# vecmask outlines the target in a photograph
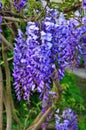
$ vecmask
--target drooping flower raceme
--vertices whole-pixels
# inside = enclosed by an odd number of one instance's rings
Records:
[[[18,100],[20,100],[23,95],[24,100],[28,100],[31,94],[35,91],[39,92],[40,94],[40,99],[42,100],[42,104],[43,112],[52,104],[53,100],[54,97],[55,99],[55,92],[52,92],[51,86],[52,82],[52,80],[55,80],[62,79],[64,75],[65,71],[65,67],[68,65],[72,65],[78,66],[82,53],[84,49],[82,49],[81,38],[82,34],[84,34],[83,27],[76,28],[79,24],[78,20],[72,19],[66,20],[63,14],[58,12],[57,10],[51,9],[47,9],[45,17],[40,23],[32,22],[28,22],[26,27],[26,31],[24,35],[19,29],[18,36],[16,39],[16,42],[14,50],[14,67],[13,74],[15,82],[14,84],[17,95]],[[85,26],[84,29],[85,31]]]
[[[14,50],[14,74],[13,74],[15,79],[16,91],[18,91],[20,93],[19,90],[22,91],[24,91],[24,99],[26,98],[27,100],[28,96],[28,92],[30,91],[34,91],[34,89],[38,89],[36,90],[41,93],[44,91],[44,86],[47,86],[49,90],[50,89],[49,87],[50,81],[50,77],[52,73],[54,70],[51,59],[51,57],[49,59],[49,56],[51,56],[51,51],[50,50],[46,48],[46,44],[43,44],[39,42],[41,41],[40,37],[42,37],[42,33],[44,32],[39,33],[39,29],[34,22],[28,22],[26,29],[26,31],[27,39],[25,40],[22,35],[23,35],[19,30],[19,37],[16,39],[17,43]],[[20,95],[22,94],[18,94],[19,98],[18,98],[19,100],[21,96]],[[23,88],[20,87],[23,86]]]
[[[57,111],[56,115],[55,113],[56,126],[56,130],[78,130],[78,125],[77,118],[73,111],[71,110],[73,109],[67,108],[63,111],[62,115],[60,115],[60,117],[58,112],[60,111]]]
[[[16,40],[17,44],[15,44],[14,53],[15,51],[14,56],[14,64],[13,62],[14,66],[14,71],[13,75],[15,79],[15,83],[14,83],[15,85],[15,89],[17,93],[17,97],[19,101],[21,98],[21,93],[25,93],[26,96],[26,94],[24,90],[26,87],[25,85],[27,85],[26,75],[25,68],[26,70],[26,64],[25,63],[26,59],[24,58],[26,58],[25,53],[26,49],[26,45],[25,42],[26,42],[23,36],[23,34],[19,29],[18,34],[18,38]],[[23,83],[23,82],[26,83],[24,86]],[[27,89],[26,92],[28,93]],[[25,95],[24,98],[25,100]],[[25,80],[24,78],[25,76]],[[23,90],[22,88],[23,86]]]

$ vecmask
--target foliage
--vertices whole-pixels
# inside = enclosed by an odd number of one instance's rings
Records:
[[[61,109],[66,107],[71,108],[75,111],[76,111],[77,114],[80,114],[81,112],[81,114],[86,111],[86,109],[84,105],[84,100],[82,96],[81,98],[81,92],[79,86],[78,87],[75,79],[78,78],[72,74],[71,75],[68,71],[65,76],[61,82],[61,84],[64,90],[63,91],[62,99],[60,103],[60,107]]]
[[[43,9],[42,5],[39,1],[33,0],[28,0],[27,7],[30,9],[28,10],[29,9],[25,10],[25,13],[30,17],[34,17],[34,19],[38,17],[38,13],[39,11],[43,11]]]
[[[78,121],[79,119],[79,130],[85,130],[86,128],[86,116],[82,115],[84,116],[79,117]]]
[[[21,121],[21,125],[19,125],[14,122],[13,121],[12,130],[14,130],[16,129],[17,130],[29,128],[27,127],[30,126],[30,125],[36,117],[40,111],[40,105],[39,101],[38,104],[36,100],[32,100],[31,104],[23,102],[22,100],[21,103],[17,102],[16,103],[17,107],[16,105],[17,108],[19,117]],[[32,98],[35,99],[35,98],[36,97]]]

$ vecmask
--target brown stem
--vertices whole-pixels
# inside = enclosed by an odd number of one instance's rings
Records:
[[[10,17],[4,16],[3,15],[3,19],[15,22],[19,22],[20,21],[19,18]]]
[[[6,130],[11,130],[12,128],[12,117],[11,106],[9,97],[5,89],[4,90],[3,97],[4,95],[3,100],[6,110],[7,120]]]
[[[48,108],[46,112],[42,115],[38,122],[37,121],[34,125],[30,125],[33,126],[26,130],[38,130],[39,129],[41,124],[43,123],[41,122],[45,122],[44,121],[49,114],[52,110],[52,107]]]
[[[66,8],[62,11],[65,13],[75,10],[76,10],[81,6],[81,2],[80,2],[78,3],[77,3],[74,5],[68,8]]]
[[[11,91],[11,87],[10,76],[10,72],[9,65],[7,59],[7,54],[5,50],[4,52],[4,45],[2,45],[2,54],[5,67],[6,79],[6,85],[7,95],[9,99],[10,105],[10,110],[13,118],[19,125],[20,123],[20,121],[17,116],[15,110],[14,102],[13,101]]]
[[[46,118],[52,110],[52,107],[48,108],[48,109],[43,115],[39,121],[37,123],[33,129],[34,130],[38,130],[39,129],[41,124],[43,123],[41,122],[44,122]]]
[[[19,15],[19,12],[18,14],[11,11],[0,11],[0,15],[5,16],[6,16],[10,15],[11,16],[23,18],[23,17]]]
[[[1,67],[0,65],[0,130],[3,130],[3,80]]]
[[[32,125],[39,121],[40,117],[41,119],[42,113],[40,112],[39,114],[33,122]]]
[[[12,25],[12,29],[14,30],[15,34],[16,37],[17,35],[18,29],[20,29],[20,27],[17,22],[13,22]]]
[[[8,22],[10,23],[1,23],[1,26],[8,25],[12,24],[12,22]]]
[[[12,47],[11,43],[8,42],[4,36],[0,33],[0,37],[2,40],[4,45],[5,45],[12,50],[13,50],[13,45]]]
[[[47,130],[56,130],[55,125],[49,125],[47,128]]]
[[[11,96],[11,87],[10,78],[10,74],[9,65],[7,59],[7,54],[5,50],[4,49],[4,45],[2,43],[2,53],[4,64],[6,77],[6,86],[7,92],[10,98]]]
[[[10,108],[13,106],[11,104],[10,106],[10,101],[7,94],[6,90],[4,88],[3,92],[4,90],[3,98],[3,102],[5,106],[6,110],[6,113],[9,118],[10,113],[9,110],[11,109],[12,110],[12,114],[11,112],[12,116],[11,114],[12,117],[15,122],[20,125],[21,123],[14,110],[15,110],[15,108],[11,108],[13,109]]]
[[[2,52],[3,60],[5,64],[5,68],[6,80],[6,91],[7,95],[6,100],[6,106],[7,120],[7,125],[6,130],[11,130],[12,126],[12,116],[11,103],[11,99],[10,101],[11,97],[10,99],[11,95],[11,90],[10,79],[10,75],[9,66],[7,60],[7,55],[5,51],[4,50],[4,46],[2,43]]]
[[[13,57],[9,58],[6,60],[9,61],[13,60]],[[1,65],[5,64],[4,63],[4,62],[3,60],[0,64]]]
[[[11,36],[12,35],[10,39],[12,40],[9,42],[13,42],[12,41],[16,36],[14,31],[12,27],[12,24],[7,24],[7,26],[11,32]],[[9,23],[9,22],[8,21],[8,23]]]
[[[20,19],[24,21],[25,22],[29,21],[31,19],[21,18],[17,18],[13,17],[3,16],[3,19],[14,22],[21,22]]]
[[[36,118],[32,123],[30,127],[28,127],[30,128],[26,130],[30,130],[29,129],[31,130],[33,126],[34,125],[39,121],[42,115],[41,111],[38,116]]]

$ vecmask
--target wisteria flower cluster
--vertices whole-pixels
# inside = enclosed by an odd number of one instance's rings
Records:
[[[82,5],[83,9],[86,10],[86,0],[83,0]]]
[[[19,11],[24,8],[24,7],[27,2],[27,0],[20,0],[19,2],[16,0],[14,0],[14,4],[15,8]]]
[[[58,109],[56,115],[55,113],[56,126],[56,130],[78,130],[78,126],[77,117],[72,110],[73,109],[67,108],[63,111],[62,115],[59,116],[59,111]]]
[[[40,93],[40,98],[42,101],[43,112],[44,111],[53,103],[53,98],[55,98],[55,92],[53,92],[50,86],[51,86],[53,80],[59,80],[63,78],[64,76],[65,71],[65,67],[69,65],[78,67],[80,60],[80,59],[83,54],[85,55],[86,50],[85,39],[86,39],[83,35],[85,32],[86,28],[84,22],[83,26],[79,27],[76,27],[80,25],[79,21],[72,18],[68,20],[65,19],[64,15],[56,10],[47,8],[46,13],[44,20],[40,21],[40,23],[36,22],[28,22],[26,27],[26,31],[24,35],[20,29],[18,32],[18,37],[16,38],[16,42],[14,50],[14,67],[13,74],[15,82],[14,84],[17,95],[18,100],[21,100],[22,95],[23,96],[24,100],[28,100],[30,96],[35,91],[36,91]],[[81,18],[81,22],[85,21],[85,18],[83,21]],[[86,56],[83,57],[86,58]]]
[[[19,11],[24,8],[27,2],[27,0],[19,0],[19,3],[18,0],[13,0],[13,4],[15,8]],[[0,0],[0,9],[3,9],[2,2],[2,0]],[[11,2],[12,4],[12,1]]]

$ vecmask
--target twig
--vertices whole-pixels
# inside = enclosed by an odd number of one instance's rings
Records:
[[[15,22],[20,22],[19,18],[10,17],[4,16],[3,15],[3,19]]]
[[[4,36],[0,33],[0,37],[2,40],[4,45],[5,45],[12,50],[13,50],[13,45],[12,47],[11,43],[8,42]]]
[[[65,13],[69,12],[73,10],[77,10],[81,5],[81,2],[78,3],[68,8],[66,8],[62,11]]]
[[[15,18],[15,17],[3,16],[3,19],[14,22],[21,22],[20,19],[21,19],[25,22],[32,21],[34,21],[34,18]]]
[[[47,108],[49,109],[43,114],[39,120],[35,125],[30,125],[33,126],[26,130],[38,130],[40,128],[40,124],[42,124],[42,123],[46,118],[52,110],[52,107],[49,107],[51,108]]]
[[[6,25],[10,25],[14,22],[11,22],[7,23],[1,23],[1,26]]]
[[[20,16],[19,12],[18,14],[11,11],[0,11],[0,15],[5,16],[9,16],[7,15],[16,17],[20,18],[24,18],[21,16]]]
[[[37,123],[40,119],[42,117],[42,113],[40,112],[38,116],[36,118],[32,123],[30,127],[29,128],[31,129],[33,125]]]
[[[9,25],[8,23],[7,26],[11,32],[11,36],[12,35],[10,39],[11,39],[10,43],[16,36],[15,33],[12,27],[12,24]]]
[[[9,58],[6,60],[9,61],[13,60],[13,57]],[[3,60],[0,64],[1,65],[5,64],[4,63],[4,62]]]
[[[56,130],[55,125],[50,125],[50,123],[46,129],[47,130]],[[37,129],[40,130],[41,130],[41,128]]]

